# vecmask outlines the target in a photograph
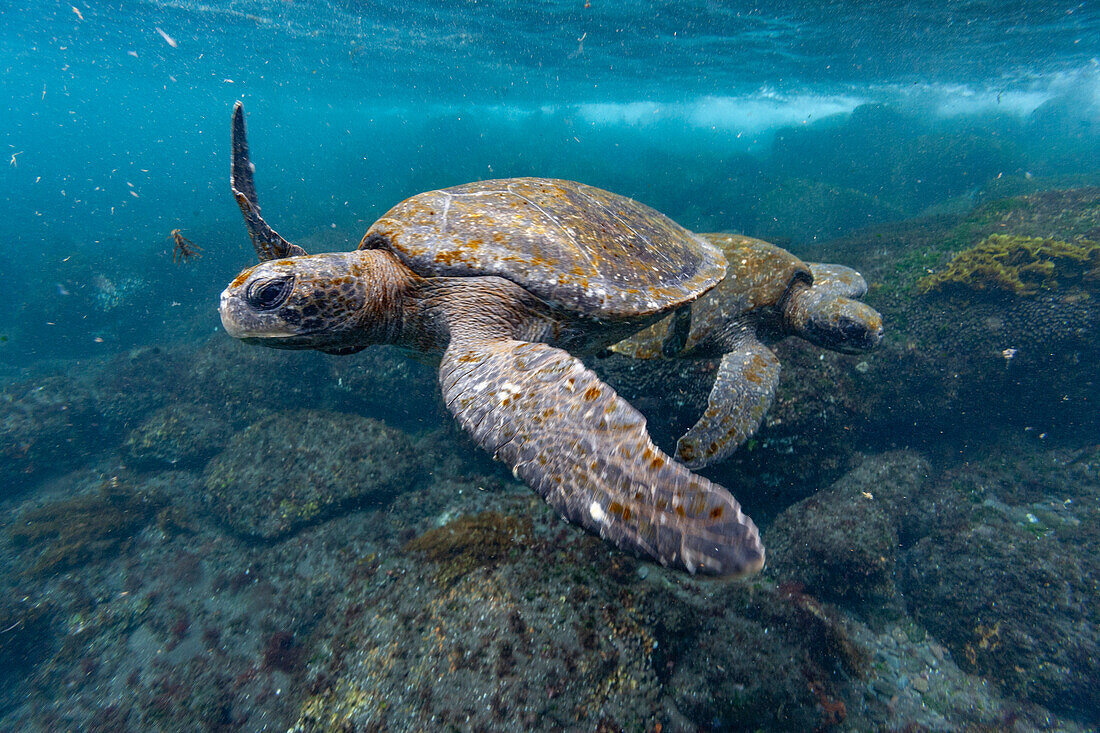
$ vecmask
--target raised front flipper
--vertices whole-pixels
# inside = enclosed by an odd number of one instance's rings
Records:
[[[271,228],[261,216],[254,183],[254,171],[249,154],[242,103],[238,101],[234,106],[232,121],[232,153],[231,188],[244,217],[255,250],[260,262],[307,254],[302,248],[287,241]]]
[[[568,353],[546,345],[512,340],[463,340],[455,338],[445,354],[439,371],[443,395],[452,414],[481,447],[493,454],[567,518],[621,548],[692,573],[735,575],[757,571],[763,566],[764,552],[757,529],[727,490],[691,472],[658,450],[649,438],[644,417]]]
[[[699,468],[721,461],[733,453],[739,445],[756,432],[766,412],[773,402],[781,366],[773,352],[746,330],[734,348],[723,356],[712,388],[708,398],[708,406],[696,424],[677,443],[677,459],[690,468]]]

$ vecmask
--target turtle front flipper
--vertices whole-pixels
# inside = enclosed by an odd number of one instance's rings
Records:
[[[869,291],[866,281],[858,271],[844,265],[817,263],[809,263],[809,267],[813,277],[813,289],[827,294],[855,299],[861,298]]]
[[[720,363],[714,384],[709,395],[707,408],[698,421],[677,443],[677,459],[691,468],[699,468],[721,461],[733,453],[739,445],[756,432],[765,414],[773,402],[780,371],[779,361],[773,352],[746,329],[732,349],[725,353]]]
[[[649,438],[644,417],[568,353],[544,344],[505,339],[452,339],[439,369],[444,401],[461,426],[485,449],[502,462],[568,519],[622,548],[680,569],[714,575],[736,575],[755,572],[763,566],[764,552],[757,528],[726,489],[696,475],[661,452]]]
[[[261,262],[293,256],[306,255],[304,249],[287,241],[271,228],[261,216],[254,183],[254,167],[250,160],[244,120],[243,105],[238,100],[234,106],[232,121],[232,155],[231,186],[234,196],[243,215],[258,258]]]

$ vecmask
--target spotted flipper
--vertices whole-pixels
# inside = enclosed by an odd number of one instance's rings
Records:
[[[305,255],[307,253],[300,247],[290,243],[273,230],[261,216],[254,183],[254,168],[250,160],[242,104],[239,100],[234,106],[232,121],[232,155],[231,186],[234,196],[243,215],[258,258],[261,262],[285,257]]]
[[[773,352],[746,329],[734,348],[723,355],[714,384],[709,395],[707,408],[696,424],[677,442],[677,459],[691,468],[700,468],[722,460],[732,454],[738,446],[756,432],[765,414],[773,402],[780,371],[779,361]]]
[[[568,353],[544,344],[510,340],[466,340],[453,338],[440,366],[440,381],[447,406],[463,428],[482,446],[555,507],[563,516],[621,548],[680,569],[714,575],[736,575],[754,572],[763,566],[764,552],[757,529],[727,490],[695,474],[659,451],[649,438],[644,417]]]
[[[809,267],[813,277],[813,289],[830,295],[856,299],[862,298],[867,293],[868,287],[866,281],[859,272],[847,266],[835,264],[810,263]]]

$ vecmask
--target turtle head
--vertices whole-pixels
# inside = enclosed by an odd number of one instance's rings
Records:
[[[842,353],[854,354],[867,351],[877,346],[884,334],[882,316],[874,309],[860,301],[840,296],[818,298],[809,298],[793,307],[788,314],[789,322],[794,333],[818,346]]]
[[[228,334],[246,342],[284,349],[315,349],[333,353],[352,353],[372,344],[392,342],[400,325],[399,308],[400,291],[390,254],[378,251],[355,251],[291,257],[267,261],[243,271],[221,294],[219,310],[223,326]]]

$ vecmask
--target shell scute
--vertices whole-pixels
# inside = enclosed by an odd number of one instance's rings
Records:
[[[419,194],[398,204],[372,226],[360,246],[386,246],[413,270],[424,277],[498,275],[517,283],[551,304],[598,318],[621,318],[652,314],[693,300],[722,280],[726,270],[725,256],[715,247],[658,212],[634,200],[576,182],[534,177],[477,182]]]

